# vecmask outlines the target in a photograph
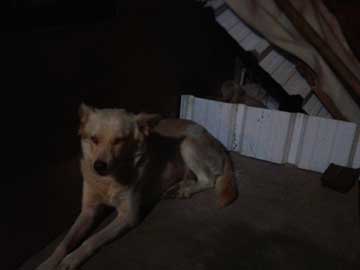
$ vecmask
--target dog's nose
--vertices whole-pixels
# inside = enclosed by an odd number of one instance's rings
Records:
[[[94,167],[93,165],[95,171],[100,175],[105,175],[107,174],[107,170],[108,168],[107,163],[103,161],[97,160],[96,162],[95,160]]]

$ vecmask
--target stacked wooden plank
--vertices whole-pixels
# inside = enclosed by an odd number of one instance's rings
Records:
[[[265,39],[259,34],[254,31],[249,27],[221,0],[214,0],[207,3],[214,9],[217,22],[223,27],[242,48],[248,51],[254,51],[259,57],[259,65],[267,72],[271,75],[273,79],[283,87],[288,94],[293,95],[299,95],[304,98],[303,109],[310,115],[318,116],[328,118],[332,117],[311,89],[310,85],[308,83],[300,74],[297,70],[295,65],[285,57]]]
[[[280,111],[250,107],[242,104],[232,104],[188,96],[182,96],[181,103],[181,118],[192,120],[202,125],[225,145],[229,150],[236,151],[246,156],[277,163],[287,163],[292,164],[300,168],[320,172],[324,172],[330,163],[355,168],[360,168],[360,127],[353,123],[296,113],[289,113]]]

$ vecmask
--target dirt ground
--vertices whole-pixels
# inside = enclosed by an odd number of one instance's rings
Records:
[[[150,214],[141,225],[123,237],[109,244],[83,265],[82,270],[113,269],[172,269],[176,270],[195,269],[322,269],[360,269],[360,222],[358,214],[358,190],[356,186],[348,194],[341,194],[321,186],[320,174],[310,172],[287,166],[274,164],[244,157],[234,153],[233,158],[236,165],[239,193],[239,199],[227,208],[221,210],[216,208],[214,202],[214,195],[212,191],[202,193],[189,200],[164,200]],[[31,259],[20,269],[24,270],[31,269],[45,258],[57,243],[61,237]]]

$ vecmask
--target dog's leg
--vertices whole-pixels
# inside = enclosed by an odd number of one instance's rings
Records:
[[[180,182],[178,185],[177,197],[182,198],[190,198],[193,194],[215,187],[215,174],[214,176],[209,167],[210,167],[206,159],[206,156],[202,158],[201,153],[204,152],[211,151],[211,149],[206,149],[207,145],[203,146],[195,140],[191,139],[186,139],[181,146],[181,153],[186,165],[196,177],[197,181],[186,179]]]
[[[68,233],[63,240],[55,250],[51,256],[36,269],[39,270],[51,270],[56,268],[56,267],[65,256],[69,252],[74,249],[85,236],[92,226],[97,212],[97,206],[84,206],[80,214]]]
[[[122,207],[121,209],[117,209],[118,213],[114,220],[102,230],[95,234],[85,241],[84,241],[82,245],[64,258],[57,269],[60,270],[71,270],[75,269],[93,254],[101,247],[107,243],[113,240],[117,237],[126,233],[130,229],[135,226],[135,219],[130,215],[128,210],[126,210]]]
[[[196,176],[193,173],[189,168],[186,168],[185,172],[181,181],[177,182],[171,186],[166,190],[162,196],[162,198],[167,199],[179,198],[178,193],[179,189],[188,185],[190,185],[195,184],[196,180]]]
[[[196,174],[191,172],[192,178],[186,177],[181,181],[171,187],[164,193],[163,198],[167,199],[176,198],[190,198],[193,194],[210,189],[214,187],[214,183],[215,181],[210,178],[202,169],[195,168]],[[188,173],[187,176],[191,176]]]
[[[193,180],[186,179],[180,182],[179,184],[179,188],[177,192],[177,197],[180,198],[190,198],[193,194],[210,189],[214,187],[214,181],[213,181],[203,172],[198,170],[197,175],[197,181]]]

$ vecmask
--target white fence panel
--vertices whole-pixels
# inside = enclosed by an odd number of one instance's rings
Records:
[[[290,113],[252,107],[241,104],[232,104],[188,96],[182,96],[180,118],[192,120],[202,125],[213,135],[217,138],[230,150],[236,151],[247,156],[276,163],[288,163],[296,165],[300,168],[320,172],[324,172],[330,163],[356,168],[360,166],[360,135],[359,127],[353,123],[295,113]]]

